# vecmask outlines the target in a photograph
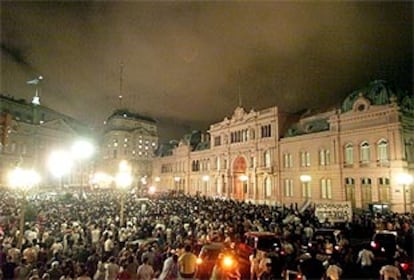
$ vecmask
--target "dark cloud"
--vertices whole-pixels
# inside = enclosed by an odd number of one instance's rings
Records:
[[[24,82],[41,73],[45,78],[42,87],[42,101],[47,105],[88,122],[99,124],[117,107],[123,106],[139,113],[148,115],[159,120],[162,138],[178,137],[188,130],[206,128],[210,124],[230,115],[239,102],[239,92],[244,107],[259,109],[275,105],[286,111],[297,111],[307,107],[323,107],[335,105],[348,93],[374,79],[386,79],[412,93],[413,55],[413,4],[409,2],[361,1],[357,2],[317,1],[272,1],[180,2],[138,1],[112,2],[90,1],[38,2],[1,1],[1,92],[29,99],[34,90]],[[123,104],[119,104],[120,62],[124,62],[123,79]]]

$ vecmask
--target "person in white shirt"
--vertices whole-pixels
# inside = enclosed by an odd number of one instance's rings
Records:
[[[372,266],[374,258],[374,255],[372,251],[367,248],[369,247],[362,249],[358,254],[357,263],[360,263],[362,271],[365,277],[370,277],[372,273]]]
[[[114,248],[114,243],[112,239],[114,238],[111,236],[109,237],[108,237],[106,241],[104,243],[104,253],[107,258],[109,258],[112,254],[112,252]]]
[[[98,245],[100,238],[101,232],[99,228],[95,225],[93,229],[91,231],[91,240],[92,244],[96,247]]]
[[[380,272],[379,270],[380,278],[382,280],[400,280],[401,278],[401,274],[398,268],[394,265],[390,263],[381,267]]]

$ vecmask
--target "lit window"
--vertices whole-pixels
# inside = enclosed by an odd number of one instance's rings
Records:
[[[264,152],[264,164],[266,168],[270,168],[271,166],[271,158],[270,151],[268,150]]]
[[[301,152],[301,166],[304,167],[309,167],[310,165],[310,153],[308,152]]]
[[[321,149],[319,152],[319,161],[321,166],[325,166],[330,164],[330,154],[329,150]]]
[[[331,199],[332,197],[331,180],[332,179],[321,179],[320,184],[321,182],[321,198],[326,199]]]
[[[353,146],[352,144],[347,144],[345,147],[345,164],[352,164],[354,163]]]
[[[360,146],[360,153],[361,159],[360,159],[362,163],[368,163],[370,160],[370,147],[368,143],[368,142],[364,141]]]
[[[302,196],[305,198],[310,198],[311,196],[311,187],[310,182],[302,182]]]
[[[379,163],[380,162],[387,162],[388,160],[388,144],[387,140],[383,139],[378,142],[377,150],[378,158]]]
[[[293,180],[291,179],[285,179],[284,182],[284,192],[286,197],[293,197]]]
[[[272,188],[271,179],[267,177],[266,177],[264,182],[265,188],[265,195],[266,197],[270,197],[272,194]]]

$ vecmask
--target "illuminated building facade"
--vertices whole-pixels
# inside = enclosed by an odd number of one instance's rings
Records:
[[[194,133],[187,135],[179,142],[172,142],[167,146],[160,147],[158,157],[153,160],[152,182],[159,190],[174,190],[192,194],[199,193],[203,195],[249,201],[256,203],[299,205],[309,202],[328,202],[349,201],[354,208],[366,209],[374,204],[384,206],[396,211],[413,211],[414,196],[413,183],[400,181],[402,174],[414,176],[414,98],[393,89],[385,81],[373,81],[365,88],[352,92],[342,103],[340,108],[319,112],[308,111],[301,114],[287,114],[274,107],[259,111],[246,112],[242,107],[237,107],[232,116],[210,126],[208,134]]]
[[[34,169],[42,175],[42,184],[46,186],[56,184],[56,179],[53,179],[49,174],[46,163],[51,150],[60,148],[67,147],[78,138],[84,136],[90,136],[90,132],[87,126],[68,116],[53,110],[38,103],[29,103],[22,99],[18,99],[8,96],[0,95],[0,134],[1,138],[0,145],[0,186],[7,186],[7,173],[17,166],[27,168]],[[64,179],[66,184],[77,184],[80,175],[73,172],[69,177]]]
[[[100,159],[97,163],[97,172],[102,172],[113,177],[118,171],[120,162],[125,161],[129,164],[134,181],[134,186],[145,187],[149,178],[151,177],[152,167],[151,163],[154,156],[154,152],[158,147],[158,134],[156,122],[152,119],[126,110],[117,110],[106,120],[103,134],[101,138],[101,144]]]

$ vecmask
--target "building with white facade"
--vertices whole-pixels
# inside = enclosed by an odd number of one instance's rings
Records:
[[[204,195],[250,201],[254,203],[283,204],[301,204],[309,202],[336,202],[349,201],[353,207],[366,209],[373,204],[385,205],[395,211],[413,211],[414,194],[412,182],[400,180],[414,175],[414,98],[394,89],[383,81],[373,81],[365,88],[352,92],[342,103],[340,107],[321,112],[308,111],[301,114],[288,114],[273,106],[264,110],[247,112],[241,107],[237,107],[231,117],[211,125],[207,133],[194,133],[187,135],[179,142],[171,142],[169,147],[161,147],[159,156],[153,160],[152,175],[152,183],[160,190],[173,190],[193,194],[199,193]]]
[[[129,111],[120,109],[116,111],[106,120],[100,146],[100,158],[97,163],[96,172],[101,172],[111,176],[115,176],[119,170],[120,163],[124,161],[127,162],[131,169],[131,174],[134,179],[133,186],[145,186],[152,173],[152,160],[154,156],[154,152],[158,147],[158,134],[156,122],[152,119]]]

